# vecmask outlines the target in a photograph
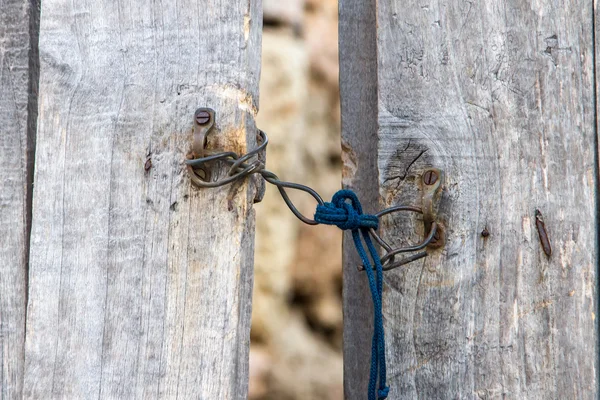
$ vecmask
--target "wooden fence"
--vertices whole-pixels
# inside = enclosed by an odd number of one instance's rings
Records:
[[[95,0],[41,0],[17,0],[3,0],[0,11],[0,399],[128,399],[133,398],[242,399],[247,397],[254,230],[253,202],[260,196],[259,180],[203,191],[191,186],[183,161],[190,148],[193,111],[203,105],[217,110],[217,135],[211,136],[210,147],[242,152],[255,146],[262,21],[261,1],[236,0],[163,2]],[[596,47],[596,4],[591,1],[507,0],[433,2],[426,0],[340,0],[340,74],[345,184],[358,192],[369,213],[394,204],[413,204],[421,202],[420,176],[428,166],[442,169],[446,178],[438,214],[444,229],[445,246],[429,251],[429,257],[385,274],[384,305],[390,399],[595,399],[598,395],[597,271],[598,267],[598,171]],[[350,243],[344,249],[344,332],[345,398],[365,399],[372,333],[370,296],[364,273],[356,271],[358,260]],[[423,233],[422,222],[414,218],[386,219],[382,230],[387,241],[400,244],[415,242]]]

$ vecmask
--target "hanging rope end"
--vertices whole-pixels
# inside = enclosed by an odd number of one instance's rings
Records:
[[[387,398],[389,393],[389,387],[387,386],[382,389],[379,389],[378,392],[378,400],[382,400]]]

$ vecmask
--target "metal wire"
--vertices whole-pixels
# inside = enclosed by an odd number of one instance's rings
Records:
[[[308,225],[318,225],[316,221],[303,215],[293,203],[285,189],[292,189],[305,192],[312,196],[320,206],[324,204],[322,197],[314,190],[307,186],[295,183],[280,180],[277,175],[270,171],[265,169],[265,164],[259,159],[259,154],[265,150],[268,143],[268,138],[265,132],[259,129],[259,139],[260,143],[258,147],[246,154],[240,157],[235,152],[225,152],[213,153],[201,158],[186,160],[187,166],[193,181],[198,187],[209,187],[211,188],[223,186],[244,178],[249,175],[256,173],[260,174],[266,181],[276,186],[286,204],[296,217]],[[195,171],[199,169],[203,171],[208,164],[216,161],[220,161],[230,165],[226,178],[215,181],[206,181]]]
[[[287,206],[298,219],[309,225],[319,225],[316,221],[303,215],[294,204],[285,189],[297,190],[307,193],[314,198],[319,205],[324,205],[324,200],[314,189],[301,184],[283,181],[275,174],[265,168],[265,164],[261,160],[261,155],[266,149],[268,142],[268,138],[265,132],[259,129],[258,134],[259,145],[253,150],[242,156],[232,152],[213,152],[205,151],[206,156],[185,161],[193,183],[198,187],[207,188],[213,188],[223,186],[235,182],[255,173],[260,175],[268,182],[276,186]],[[416,245],[394,249],[378,235],[376,231],[371,228],[370,233],[376,241],[386,252],[381,259],[385,272],[427,256],[427,252],[420,252],[396,262],[394,258],[397,254],[421,250],[427,247],[434,239],[437,229],[437,225],[434,221],[424,241]],[[212,163],[221,162],[229,165],[226,177],[218,180],[211,181],[208,173]],[[402,205],[388,208],[375,214],[378,218],[394,212],[408,211],[423,214],[423,210],[419,207]],[[359,270],[364,270],[364,266],[359,266]]]

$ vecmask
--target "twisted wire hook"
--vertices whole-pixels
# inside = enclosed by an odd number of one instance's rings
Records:
[[[256,148],[241,156],[234,152],[227,151],[221,152],[212,152],[202,149],[203,156],[198,158],[187,158],[185,162],[192,181],[197,186],[203,188],[214,188],[223,186],[245,178],[253,174],[259,174],[268,182],[276,186],[286,205],[296,217],[304,223],[310,225],[318,225],[319,223],[301,213],[290,198],[286,189],[296,190],[307,193],[320,205],[325,205],[323,198],[313,189],[305,185],[281,180],[277,175],[265,168],[265,163],[260,160],[260,155],[265,151],[269,141],[268,137],[264,131],[258,130],[257,140],[259,144]],[[424,249],[431,244],[435,237],[438,227],[437,223],[433,222],[430,230],[424,240],[416,245],[394,248],[387,243],[373,228],[369,229],[370,233],[375,240],[385,251],[381,259],[384,271],[388,271],[425,257],[429,254],[425,251],[419,252],[396,262],[395,256],[402,253],[417,251]],[[225,178],[212,181],[206,179],[206,169],[210,163],[221,162],[229,166]],[[414,206],[401,205],[388,208],[375,214],[378,219],[390,213],[408,211],[423,214],[422,208]],[[357,269],[364,270],[364,266],[360,265]],[[203,177],[198,171],[203,172]]]
[[[322,197],[313,189],[304,185],[280,180],[276,174],[266,169],[264,164],[258,157],[261,152],[265,150],[268,143],[268,137],[264,131],[259,130],[259,138],[260,144],[255,149],[240,157],[235,152],[223,152],[213,153],[205,152],[210,155],[204,157],[193,159],[189,159],[185,161],[191,176],[193,183],[200,187],[208,187],[213,188],[223,186],[244,178],[254,173],[258,173],[268,182],[276,186],[286,204],[295,216],[303,222],[309,225],[318,225],[316,221],[303,215],[293,203],[285,189],[290,189],[302,191],[309,194],[316,200],[318,204],[324,204]],[[227,177],[216,181],[205,181],[195,170],[200,169],[206,164],[215,161],[221,161],[230,165],[227,173]]]

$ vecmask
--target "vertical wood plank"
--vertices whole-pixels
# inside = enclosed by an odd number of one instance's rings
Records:
[[[420,265],[413,265],[388,277],[385,308],[390,350],[392,385],[407,397],[486,397],[503,396],[534,399],[561,398],[597,398],[596,267],[597,263],[596,232],[594,142],[592,2],[547,0],[533,3],[518,0],[480,3],[454,3],[444,6],[383,0],[378,3],[379,43],[379,160],[381,192],[386,204],[416,200],[418,172],[429,164],[447,171],[445,202],[441,212],[449,233],[447,246]],[[535,209],[543,214],[554,252],[549,258],[544,254],[536,229]],[[388,237],[405,238],[414,228],[396,229],[389,227]],[[480,235],[485,227],[492,234],[487,239]]]
[[[209,139],[209,147],[242,152],[255,145],[262,18],[260,1],[235,0],[205,2],[194,0],[171,2],[87,0],[77,1],[49,0],[42,5],[40,36],[40,88],[28,314],[25,369],[25,398],[161,398],[246,399],[253,259],[254,215],[251,205],[256,192],[253,183],[200,191],[192,186],[182,163],[191,144],[193,112],[199,106],[209,106],[217,111],[216,130]]]
[[[342,147],[343,168],[342,175],[344,187],[354,189],[359,196],[366,212],[377,212],[379,203],[377,168],[377,78],[376,29],[376,4],[374,0],[339,0],[339,47]],[[364,399],[367,392],[371,350],[372,320],[372,308],[368,283],[364,275],[356,270],[356,266],[362,263],[356,252],[350,234],[345,232],[343,250],[343,322],[344,393],[347,399]]]
[[[377,0],[378,160],[380,196],[384,206],[420,202],[420,175],[430,165],[446,172],[445,191],[440,206],[440,220],[446,228],[447,242],[443,249],[430,251],[430,257],[385,275],[384,306],[389,378],[392,398],[453,398],[594,399],[598,396],[597,293],[597,184],[592,1],[545,0],[531,3],[522,0],[442,3],[415,1]],[[383,224],[386,239],[399,244],[417,241],[424,232],[420,220],[401,217]],[[542,213],[553,251],[546,256],[536,228],[536,209]]]
[[[5,0],[0,2],[0,222],[0,399],[20,399],[22,392],[24,352],[28,242],[30,218],[32,159],[34,148],[34,125],[36,113],[36,38],[37,7],[35,2],[24,0]]]

